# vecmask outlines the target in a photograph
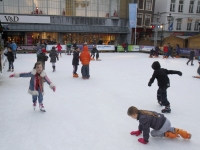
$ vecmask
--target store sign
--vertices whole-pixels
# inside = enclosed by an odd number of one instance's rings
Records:
[[[146,46],[142,45],[141,47],[140,45],[140,51],[149,51],[153,49],[155,49],[155,47],[153,46]]]
[[[39,24],[46,23],[50,23],[50,16],[30,16],[14,15],[0,15],[0,19],[2,23],[41,23]]]
[[[97,45],[96,48],[97,46],[97,50],[103,51],[110,50],[115,50],[115,46],[113,45]]]

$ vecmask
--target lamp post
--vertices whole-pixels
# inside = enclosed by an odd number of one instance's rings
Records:
[[[161,23],[160,28],[162,28],[161,34],[160,38],[161,37],[160,47],[161,45],[162,47],[163,37],[163,32],[164,24],[162,24]]]

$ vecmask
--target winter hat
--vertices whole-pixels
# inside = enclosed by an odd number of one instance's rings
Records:
[[[55,50],[56,49],[54,45],[52,48],[52,50]]]
[[[42,49],[42,52],[45,53],[47,51],[44,49]]]
[[[152,68],[155,70],[157,70],[161,68],[160,63],[157,61],[156,61],[152,64]]]

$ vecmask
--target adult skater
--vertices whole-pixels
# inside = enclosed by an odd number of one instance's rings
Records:
[[[10,46],[14,54],[15,60],[17,58],[16,55],[17,49],[17,45],[14,40],[13,42],[12,40],[12,44]]]
[[[89,69],[90,59],[91,61],[90,53],[88,51],[88,47],[86,44],[84,47],[83,45],[83,50],[81,54],[80,55],[80,62],[81,60],[83,67],[82,65],[81,71],[83,80],[84,79],[89,79],[90,78]]]
[[[189,65],[188,64],[191,60],[191,66],[195,65],[193,63],[193,62],[195,54],[195,52],[193,48],[190,52],[190,54],[188,62],[185,64]]]
[[[143,131],[143,138],[139,138],[138,141],[139,142],[143,144],[147,144],[149,141],[149,133],[150,133],[152,137],[158,137],[173,138],[177,138],[181,136],[182,138],[187,139],[191,139],[191,137],[192,135],[186,131],[182,129],[171,127],[171,122],[162,114],[156,113],[158,112],[143,110],[138,110],[136,107],[132,106],[127,111],[128,116],[132,117],[133,119],[137,119],[139,122],[139,126],[137,131],[133,131],[129,134],[139,136]],[[150,132],[150,128],[154,129]]]
[[[173,53],[173,49],[170,44],[169,42],[168,45],[168,50],[167,57],[168,59],[170,55],[174,60],[173,54],[171,53]]]
[[[95,56],[96,50],[97,52],[96,45],[93,45],[93,48],[91,52],[91,60],[96,60],[94,58]]]
[[[46,50],[44,49],[42,49],[42,53],[38,54],[37,57],[37,61],[38,61],[42,62],[43,66],[44,71],[45,69],[45,61],[49,60],[48,59],[48,56],[44,53],[46,53]]]
[[[13,73],[14,69],[14,65],[13,65],[15,58],[14,54],[10,47],[6,48],[8,49],[7,53],[4,53],[5,56],[7,56],[7,59],[9,63],[9,67],[8,72],[12,71]]]
[[[170,86],[170,81],[168,77],[169,74],[179,74],[177,75],[182,76],[182,72],[178,71],[169,70],[162,68],[161,67],[159,62],[157,61],[156,61],[152,64],[152,68],[155,70],[148,84],[148,86],[151,86],[155,79],[155,78],[157,79],[159,88],[157,92],[157,98],[158,102],[161,106],[165,106],[165,109],[162,110],[162,113],[169,113],[171,112],[170,105],[170,104],[167,98],[167,88],[171,87]]]
[[[99,52],[96,48],[96,61],[101,61],[101,59],[99,59]]]
[[[27,73],[18,73],[12,74],[9,76],[10,78],[14,77],[18,78],[19,77],[31,77],[28,93],[32,95],[33,105],[34,110],[35,110],[37,103],[37,98],[38,96],[39,106],[40,110],[44,112],[45,112],[44,106],[43,104],[43,100],[44,88],[43,84],[45,80],[48,85],[49,83],[51,90],[52,88],[55,93],[56,87],[50,80],[47,76],[43,68],[42,62],[36,62],[32,71]]]
[[[53,45],[51,52],[50,50],[49,58],[50,56],[50,61],[52,64],[53,72],[55,72],[56,66],[55,67],[56,59],[59,60],[58,55],[54,46]]]
[[[77,71],[79,63],[79,47],[76,47],[74,51],[73,52],[73,58],[72,62],[73,68],[73,76],[74,78],[78,78],[79,77],[77,73]]]

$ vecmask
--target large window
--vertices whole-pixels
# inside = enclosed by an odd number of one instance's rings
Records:
[[[184,0],[179,0],[179,5],[178,12],[183,12],[183,10]]]
[[[11,0],[7,1],[9,0],[4,0],[4,12],[7,13],[19,13],[18,8],[18,1],[16,0]]]
[[[195,20],[195,24],[194,29],[196,31],[198,31],[200,27],[199,24],[200,20]]]
[[[175,4],[176,0],[171,0],[170,9],[171,12],[175,12]]]
[[[33,14],[47,14],[47,1],[45,0],[34,0],[34,9]],[[52,9],[52,7],[49,8]],[[50,3],[51,5],[51,2]]]
[[[111,16],[115,17],[119,17],[120,4],[119,6],[119,4],[120,0],[111,0]]]
[[[87,1],[89,4],[87,8],[87,16],[90,17],[97,17],[98,15],[97,11],[98,13],[98,0],[87,0]]]
[[[61,15],[61,11],[62,11],[60,8],[61,5],[60,0],[49,0],[47,1],[48,5],[48,14],[51,15]],[[42,4],[43,2],[42,1],[44,0],[40,0],[41,2]],[[44,3],[45,4],[45,1]]]
[[[192,23],[192,19],[190,18],[188,18],[187,25],[187,30],[190,31],[191,29]]]
[[[22,14],[31,14],[33,11],[32,1],[29,1],[19,0],[19,13]]]
[[[138,9],[142,9],[143,11],[144,7],[144,0],[138,0]]]
[[[189,9],[189,13],[193,13],[194,3],[194,1],[192,0],[190,2]]]
[[[146,0],[146,10],[152,10],[152,0]]]
[[[143,14],[138,14],[137,17],[137,26],[142,26],[143,22]]]
[[[182,19],[177,19],[177,23],[176,30],[181,30]]]
[[[145,20],[144,25],[146,26],[150,26],[151,24],[151,14],[145,14]]]
[[[99,17],[107,17],[107,15],[109,12],[109,1],[107,0],[99,0]],[[111,14],[111,16],[112,16],[112,15]]]
[[[197,7],[197,11],[195,12],[200,13],[200,0],[198,0]]]
[[[0,13],[3,13],[3,3],[4,2],[0,1]]]

